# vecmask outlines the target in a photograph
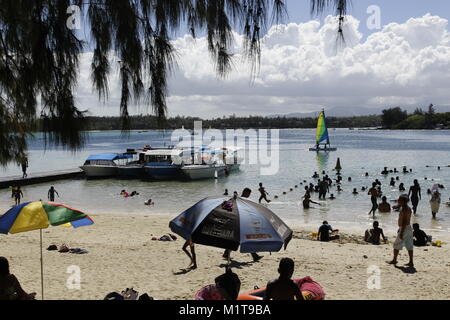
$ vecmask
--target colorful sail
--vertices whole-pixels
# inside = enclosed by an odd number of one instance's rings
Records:
[[[328,131],[326,125],[325,118],[325,114],[323,110],[320,114],[318,121],[317,129],[316,144],[320,144],[321,142],[326,141],[326,144],[330,144],[329,139]]]

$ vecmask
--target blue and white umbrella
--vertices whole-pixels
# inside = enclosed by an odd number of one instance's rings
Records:
[[[244,253],[259,252],[277,252],[286,247],[292,237],[293,232],[280,218],[267,208],[263,206],[248,200],[240,198],[218,197],[210,197],[199,202],[182,213],[170,222],[169,226],[172,231],[187,240],[190,240],[195,243],[236,251],[240,247],[240,252]]]

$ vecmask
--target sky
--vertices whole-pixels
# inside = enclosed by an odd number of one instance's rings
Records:
[[[240,35],[236,34],[234,69],[225,80],[218,79],[208,53],[205,38],[192,39],[191,35],[181,35],[173,41],[179,58],[178,67],[169,80],[168,116],[180,115],[207,118],[226,116],[234,114],[239,116],[299,113],[335,108],[381,108],[397,106],[412,107],[425,107],[432,103],[437,106],[450,106],[450,31],[448,23],[450,16],[450,0],[371,0],[353,0],[350,8],[344,29],[346,48],[336,45],[337,25],[332,10],[317,17],[310,16],[310,0],[287,0],[289,18],[286,25],[272,27],[263,39],[260,71],[255,81],[251,82],[249,66],[240,59]],[[89,111],[91,115],[119,115],[120,89],[117,72],[112,73],[110,81],[110,96],[107,102],[98,101],[98,95],[91,90],[90,71],[91,52],[85,52],[81,58],[79,86],[76,93],[78,108]],[[144,105],[130,106],[130,114],[151,114],[151,107]],[[379,20],[374,20],[374,8],[379,10]]]

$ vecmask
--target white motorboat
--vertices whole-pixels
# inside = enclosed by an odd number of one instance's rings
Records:
[[[115,162],[118,160],[127,160],[133,157],[128,154],[109,153],[107,154],[98,154],[90,155],[86,160],[83,166],[79,166],[85,173],[87,177],[109,177],[116,176],[118,172],[118,163]]]
[[[217,177],[222,176],[226,173],[227,167],[225,164],[195,164],[191,165],[185,165],[181,167],[181,170],[186,177],[191,180],[210,179]]]

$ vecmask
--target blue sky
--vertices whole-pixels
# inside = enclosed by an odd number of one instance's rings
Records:
[[[352,0],[348,13],[361,21],[360,31],[366,36],[377,30],[368,30],[365,21],[368,19],[367,8],[372,5],[376,5],[380,7],[381,11],[381,24],[385,25],[392,22],[402,23],[413,17],[421,17],[428,13],[448,19],[450,18],[450,0],[361,0]],[[321,19],[310,15],[310,0],[287,0],[287,4],[289,17],[289,22],[305,22],[314,19]],[[323,16],[335,13],[332,11],[327,11]]]

